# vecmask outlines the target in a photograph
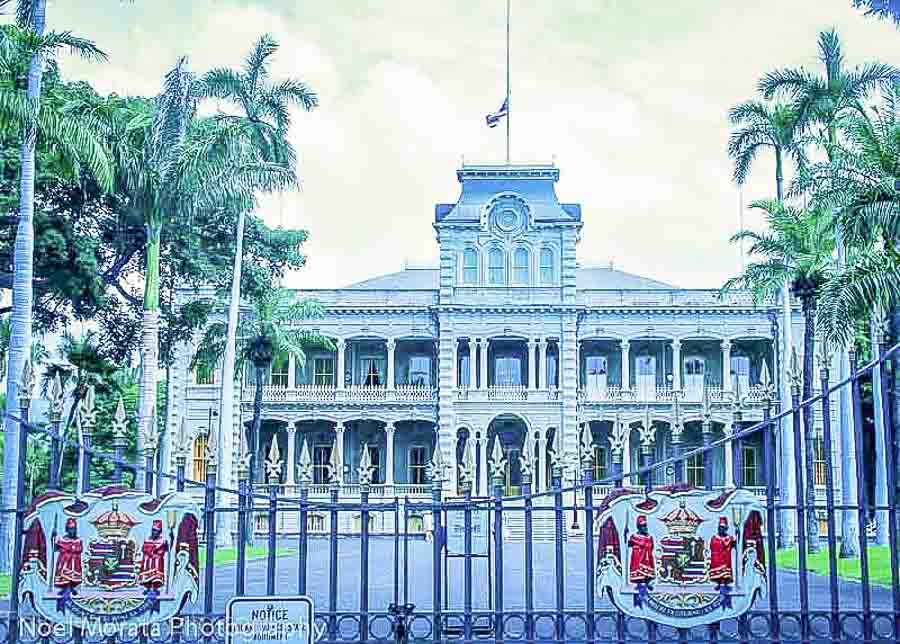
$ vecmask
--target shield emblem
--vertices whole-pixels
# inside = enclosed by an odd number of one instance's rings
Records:
[[[598,592],[608,595],[611,601],[626,614],[683,629],[735,617],[747,611],[766,588],[764,560],[764,508],[753,494],[744,490],[731,490],[721,494],[673,486],[653,491],[649,495],[629,490],[617,491],[605,500],[599,519],[601,527],[598,554]]]
[[[35,500],[33,510],[26,518],[26,534],[20,578],[20,601],[30,601],[37,612],[48,621],[67,625],[71,628],[91,629],[101,625],[108,630],[120,628],[125,635],[135,628],[164,621],[174,616],[185,602],[195,600],[199,592],[197,530],[201,514],[192,499],[182,492],[156,497],[125,488],[111,486],[97,489],[78,498],[63,492],[51,491]]]

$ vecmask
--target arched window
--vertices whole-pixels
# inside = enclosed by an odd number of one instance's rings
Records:
[[[504,256],[503,252],[498,249],[493,249],[489,252],[488,259],[488,271],[489,283],[493,285],[502,285],[506,283],[506,276]]]
[[[545,248],[541,250],[540,257],[540,266],[541,284],[553,284],[555,280],[554,259],[553,250],[549,248]]]
[[[192,462],[193,468],[193,480],[199,482],[205,482],[207,473],[206,452],[207,438],[205,433],[199,433],[195,439],[193,445]]]
[[[515,250],[513,257],[513,283],[521,285],[529,283],[530,272],[529,267],[530,255],[528,249],[524,248],[519,248]]]
[[[464,251],[463,266],[463,283],[468,284],[476,284],[478,281],[478,255],[476,249],[469,248]]]

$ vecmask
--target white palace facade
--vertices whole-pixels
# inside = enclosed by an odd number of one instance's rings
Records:
[[[327,316],[310,324],[333,340],[337,351],[311,351],[303,368],[289,355],[275,361],[264,388],[259,464],[275,451],[284,464],[277,473],[258,467],[258,486],[276,485],[286,494],[297,493],[299,463],[304,442],[313,462],[312,499],[328,495],[327,465],[333,445],[342,453],[341,497],[359,497],[358,468],[362,446],[368,446],[373,467],[372,498],[430,498],[426,467],[438,445],[445,463],[460,463],[464,439],[474,440],[476,460],[474,496],[488,495],[487,461],[496,436],[506,456],[506,491],[513,496],[521,490],[520,458],[525,442],[530,441],[535,460],[534,486],[539,492],[550,486],[548,452],[558,431],[565,454],[575,460],[580,430],[588,428],[595,444],[594,480],[610,476],[615,450],[619,448],[625,471],[637,466],[641,449],[653,461],[671,456],[674,398],[679,397],[681,441],[685,449],[719,437],[762,418],[762,373],[767,371],[777,383],[781,370],[781,305],[777,301],[756,303],[748,294],[678,288],[612,268],[581,268],[575,258],[582,227],[581,205],[559,202],[554,188],[560,171],[553,165],[464,165],[456,172],[462,189],[457,203],[436,204],[434,218],[440,261],[437,269],[411,268],[342,288],[297,292],[298,297],[316,298],[327,308]],[[215,369],[189,370],[191,347],[186,345],[170,374],[169,429],[174,435],[183,417],[197,457],[188,463],[188,477],[203,476],[203,442],[220,394],[220,377]],[[248,379],[236,392],[234,432],[222,438],[221,483],[234,487],[240,426],[249,427],[255,392]],[[743,443],[738,461],[744,486],[763,488],[762,447],[756,439]],[[713,487],[733,485],[735,455],[720,447],[713,457]],[[699,486],[706,484],[701,459],[686,462],[685,480]],[[449,467],[444,496],[458,495],[458,467]],[[803,323],[795,308],[791,333],[799,341]],[[816,449],[817,481],[824,482],[824,456]],[[701,404],[706,395],[712,423],[704,425]],[[656,476],[659,484],[674,476],[670,467]],[[183,300],[199,296],[194,291],[181,293]],[[618,421],[623,441],[613,440]],[[568,482],[577,468],[566,468]]]

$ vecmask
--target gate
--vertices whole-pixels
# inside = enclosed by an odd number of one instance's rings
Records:
[[[652,464],[644,453],[639,467],[624,473],[620,459],[608,479],[592,481],[592,439],[583,435],[577,455],[564,456],[558,442],[552,460],[552,490],[532,494],[531,455],[523,448],[521,495],[504,497],[506,465],[497,445],[491,460],[492,497],[472,498],[472,473],[464,460],[460,475],[464,495],[451,501],[441,498],[446,468],[438,451],[431,465],[432,501],[370,498],[367,463],[360,463],[359,500],[341,500],[336,482],[327,500],[310,498],[310,459],[301,459],[300,497],[288,497],[271,488],[264,495],[248,484],[246,458],[239,463],[239,489],[228,489],[217,483],[217,447],[210,435],[205,482],[186,480],[184,445],[177,451],[175,476],[157,470],[152,439],[141,463],[125,462],[123,417],[116,418],[112,453],[90,443],[94,419],[92,395],[82,410],[83,443],[68,441],[60,431],[61,407],[52,402],[49,426],[29,424],[30,369],[26,366],[21,399],[20,465],[15,516],[14,566],[37,565],[24,533],[37,501],[25,492],[25,453],[40,446],[50,453],[50,488],[56,488],[63,450],[78,450],[82,457],[81,484],[98,498],[122,494],[127,479],[158,495],[161,488],[196,493],[202,519],[197,594],[183,608],[179,619],[140,629],[130,641],[223,642],[225,603],[233,596],[309,595],[315,604],[315,633],[323,643],[399,641],[422,642],[900,642],[900,577],[898,573],[898,444],[892,426],[896,390],[890,374],[899,344],[859,370],[853,358],[850,379],[831,385],[827,369],[820,372],[819,395],[800,401],[799,373],[792,382],[792,409],[776,411],[774,387],[767,384],[767,405],[762,422],[715,442],[706,430],[702,447],[687,452],[676,445],[675,457]],[[675,526],[655,547],[654,573],[687,583],[696,578],[716,583],[715,612],[691,606],[679,612],[664,601],[687,602],[681,595],[661,599],[651,583],[637,581],[633,570],[632,515],[652,514],[665,503],[678,508],[662,519]],[[861,382],[875,372],[880,380],[884,434],[887,502],[875,504],[866,489]],[[830,399],[845,386],[851,392],[859,503],[848,507],[835,498],[832,457],[835,432]],[[5,625],[5,642],[102,641],[112,644],[127,638],[75,628],[61,637],[50,632],[46,619],[35,612],[33,595],[21,601],[22,577],[14,574]],[[735,590],[747,580],[722,579],[705,560],[704,549],[678,551],[703,519],[701,509],[708,508],[740,552],[733,578],[751,571],[762,584],[743,599]],[[804,420],[819,420],[826,482],[823,500],[808,501],[803,458]],[[783,503],[776,482],[776,435],[789,426],[795,452],[794,503]],[[763,446],[764,497],[742,490],[741,443],[756,436]],[[837,513],[852,513],[859,556],[856,575],[838,558]],[[732,449],[736,491],[711,491],[713,450]],[[825,553],[808,555],[810,518],[824,511]],[[706,490],[694,491],[684,484],[687,459],[702,457]],[[868,522],[870,512],[887,521],[887,548],[870,548]],[[110,480],[91,485],[91,462],[111,464]],[[217,543],[227,543],[234,532],[234,560],[216,563]],[[297,523],[296,535],[278,536],[287,516]],[[788,525],[796,527],[796,543],[779,543]],[[616,594],[618,579],[631,590],[625,603]],[[744,612],[727,612],[745,599],[754,603]],[[663,619],[641,617],[655,605]],[[87,497],[69,490],[73,506]],[[673,479],[675,485],[654,488],[653,482]],[[609,536],[624,529],[626,539]],[[602,497],[594,490],[613,488]]]

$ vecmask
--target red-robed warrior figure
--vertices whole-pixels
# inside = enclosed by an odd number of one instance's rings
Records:
[[[719,518],[718,533],[710,539],[710,564],[709,579],[716,584],[717,590],[724,586],[728,586],[733,583],[734,578],[732,562],[732,551],[736,546],[736,539],[728,533],[728,522],[726,516]]]
[[[153,520],[150,537],[144,541],[142,550],[143,555],[137,582],[149,591],[158,591],[165,582],[165,556],[169,546],[162,537],[162,520]]]
[[[651,581],[655,578],[655,565],[653,555],[654,544],[653,537],[648,534],[647,519],[643,514],[637,517],[637,533],[630,536],[628,540],[628,546],[632,549],[629,566],[629,579],[631,583],[646,585],[649,589]]]
[[[57,559],[54,572],[54,586],[60,590],[62,594],[74,594],[75,589],[82,583],[82,557],[83,547],[81,539],[77,535],[77,523],[73,517],[66,520],[64,536],[55,538],[54,548],[57,554]]]

